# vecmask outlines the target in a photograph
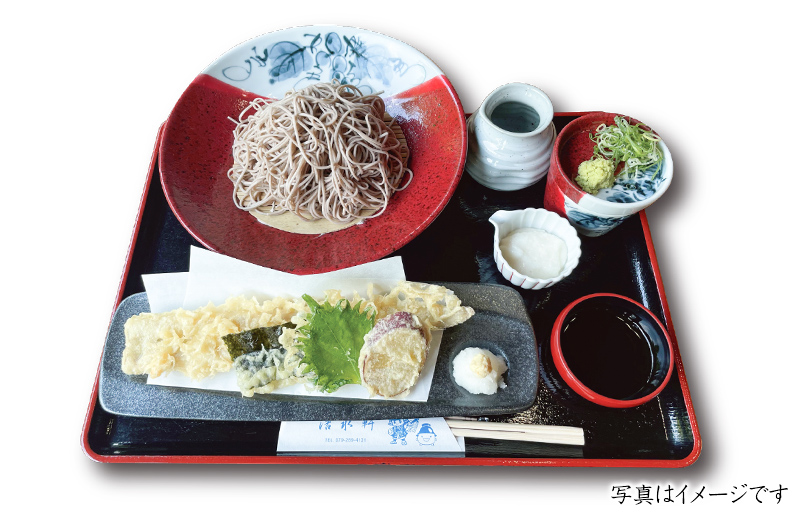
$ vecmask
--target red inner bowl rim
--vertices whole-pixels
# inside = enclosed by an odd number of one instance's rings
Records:
[[[567,384],[581,396],[599,405],[615,408],[626,408],[640,405],[654,398],[665,388],[671,377],[675,362],[673,345],[671,339],[664,326],[651,311],[638,302],[627,297],[612,293],[594,293],[582,297],[574,301],[561,311],[554,324],[551,336],[551,349],[556,367]],[[614,399],[602,395],[585,386],[574,374],[569,368],[564,357],[560,344],[561,328],[566,317],[571,310],[580,303],[588,299],[597,297],[609,297],[625,300],[635,305],[646,312],[660,328],[666,340],[669,357],[669,368],[661,384],[652,392],[640,398],[629,400]]]
[[[573,128],[582,124],[585,120],[602,116],[620,116],[626,119],[632,124],[639,124],[646,130],[653,131],[651,127],[632,117],[617,113],[610,113],[599,111],[595,111],[583,115],[569,122],[558,134],[554,143],[553,154],[556,167],[554,172],[563,179],[583,196],[596,200],[600,205],[604,206],[610,211],[614,208],[634,207],[641,204],[641,201],[633,202],[612,202],[597,197],[583,190],[564,169],[561,159],[560,152],[565,143],[572,139],[577,133],[573,134]],[[671,185],[671,180],[661,184],[659,190],[646,200],[656,199]],[[668,155],[671,162],[671,153],[662,139],[661,143],[665,156],[665,162]],[[577,204],[578,200],[572,200]]]

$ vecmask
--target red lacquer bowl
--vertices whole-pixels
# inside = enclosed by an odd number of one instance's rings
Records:
[[[461,178],[467,151],[467,132],[463,108],[453,87],[441,70],[421,53],[396,39],[360,29],[335,26],[308,26],[269,33],[235,47],[203,71],[184,92],[166,122],[159,157],[161,180],[169,206],[187,231],[208,249],[249,262],[298,275],[325,272],[372,261],[389,255],[421,233],[442,212]],[[382,92],[387,112],[398,120],[408,142],[413,180],[406,189],[395,194],[384,214],[358,225],[323,235],[296,234],[268,227],[234,205],[231,182],[226,175],[232,164],[233,123],[250,101],[258,97],[280,99],[291,89],[333,79],[354,84],[365,92]]]
[[[608,126],[615,125],[615,117],[622,117],[632,125],[642,125],[646,130],[651,129],[635,119],[619,114],[600,112],[591,112],[575,119],[566,125],[559,134],[555,142],[545,189],[544,207],[568,219],[578,232],[586,236],[600,236],[615,228],[626,219],[650,206],[662,196],[670,186],[673,176],[673,160],[669,150],[662,140],[657,145],[664,157],[660,166],[653,165],[633,175],[625,175],[609,189],[600,190],[598,194],[592,195],[582,190],[575,181],[580,163],[593,157],[595,144],[590,137],[601,124]]]
[[[628,408],[638,406],[655,398],[669,382],[675,363],[673,345],[665,328],[652,312],[639,303],[625,296],[609,293],[596,293],[579,298],[563,309],[554,323],[551,336],[551,352],[558,372],[569,387],[582,397],[598,405],[613,408]]]

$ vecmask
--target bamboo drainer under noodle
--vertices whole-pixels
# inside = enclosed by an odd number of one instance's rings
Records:
[[[389,123],[384,120],[385,106],[379,95],[365,95],[355,86],[334,82],[316,84],[300,90],[290,92],[281,100],[272,102],[257,98],[241,114],[234,132],[233,156],[235,162],[227,175],[234,185],[233,200],[239,209],[272,215],[290,212],[305,220],[326,219],[333,222],[349,222],[362,217],[374,217],[383,213],[392,195],[408,186],[413,175],[406,165],[408,151],[405,141],[397,138]]]

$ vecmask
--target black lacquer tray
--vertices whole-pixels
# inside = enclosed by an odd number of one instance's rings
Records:
[[[129,462],[338,464],[617,466],[679,467],[693,463],[700,454],[701,440],[644,211],[606,235],[594,238],[582,237],[582,261],[570,276],[547,290],[519,290],[535,330],[540,360],[539,388],[532,408],[513,416],[491,416],[488,420],[583,427],[587,443],[582,448],[512,441],[467,439],[465,458],[357,456],[278,456],[276,450],[280,422],[258,421],[218,421],[146,418],[111,414],[99,404],[97,376],[82,434],[83,449],[91,459],[104,462]],[[549,349],[550,330],[559,312],[572,300],[597,291],[622,294],[643,303],[666,325],[676,348],[676,368],[666,389],[654,400],[632,409],[608,409],[585,401],[568,388],[555,369]],[[544,181],[517,192],[497,192],[484,187],[465,174],[447,207],[423,233],[393,254],[402,256],[407,279],[496,284],[514,288],[498,272],[492,257],[493,226],[487,220],[497,210],[543,206]],[[154,153],[116,303],[144,289],[141,274],[188,271],[190,245],[201,247],[172,215],[164,196]],[[558,131],[580,113],[560,113],[553,118]]]

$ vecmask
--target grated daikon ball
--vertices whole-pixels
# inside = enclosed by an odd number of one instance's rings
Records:
[[[502,375],[508,370],[505,361],[488,350],[469,346],[457,354],[453,361],[453,375],[457,384],[473,394],[495,394],[499,388],[506,388]]]

